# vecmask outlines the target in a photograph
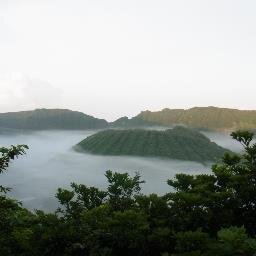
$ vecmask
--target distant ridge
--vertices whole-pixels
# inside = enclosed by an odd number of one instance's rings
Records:
[[[225,108],[221,108],[210,106],[208,107],[196,107],[188,109],[170,109],[166,108],[160,111],[153,112],[149,111],[143,111],[138,115],[128,120],[124,123],[126,127],[132,126],[135,121],[138,123],[143,124],[150,123],[154,125],[164,126],[171,127],[177,125],[183,125],[187,127],[202,129],[216,130],[220,131],[242,129],[256,129],[256,110],[242,110]]]
[[[140,118],[134,117],[130,119],[127,117],[125,116],[118,119],[113,122],[109,123],[110,127],[116,128],[114,127],[125,128],[136,128],[152,126],[156,126],[157,124],[153,122],[145,120]]]
[[[203,162],[214,161],[221,158],[225,152],[230,152],[230,151],[219,146],[215,143],[210,141],[206,136],[194,130],[183,127],[175,127],[175,128],[162,131],[138,129],[115,130],[113,129],[99,132],[86,138],[74,147],[75,150],[82,152],[88,152],[93,154],[106,155],[128,155],[137,156],[160,157],[175,159]]]
[[[256,130],[256,110],[243,110],[224,108],[210,106],[208,107],[196,107],[188,109],[172,109],[166,108],[160,111],[153,112],[149,111],[143,111],[135,117],[130,118],[126,117],[122,117],[113,122],[108,122],[104,119],[99,119],[81,112],[64,109],[38,109],[30,111],[11,112],[5,113],[0,113],[0,128],[17,129],[45,130],[50,129],[76,130],[85,129],[128,128],[140,128],[161,126],[168,127],[173,127],[177,125],[181,125],[190,128],[195,128],[201,130],[228,131],[242,129]]]
[[[60,129],[67,130],[92,129],[99,129],[108,127],[108,122],[103,119],[99,119],[92,116],[87,115],[81,112],[73,111],[66,109],[35,109],[37,110],[16,112],[0,113],[0,128],[5,128],[27,130],[25,129],[38,130]]]

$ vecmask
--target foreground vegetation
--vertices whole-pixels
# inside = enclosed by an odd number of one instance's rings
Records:
[[[127,173],[115,173],[107,171],[108,188],[104,191],[91,187],[72,183],[70,190],[59,188],[56,195],[60,203],[60,208],[54,213],[47,214],[41,211],[31,212],[23,208],[15,201],[6,196],[7,188],[1,186],[0,207],[0,255],[22,255],[26,256],[45,255],[88,255],[92,256],[109,255],[122,255],[183,256],[190,255],[194,256],[237,255],[252,256],[256,253],[256,145],[252,143],[253,133],[239,131],[232,134],[233,138],[243,144],[245,151],[243,156],[226,154],[223,159],[223,163],[212,165],[212,174],[193,175],[177,174],[173,180],[167,180],[171,191],[162,197],[155,194],[145,195],[139,193],[143,182],[138,174],[131,178]],[[0,166],[0,172],[6,171],[10,161],[19,155],[25,153],[26,146],[20,146],[1,149]]]
[[[88,137],[79,143],[75,148],[77,151],[83,151],[95,154],[108,155],[130,155],[137,156],[160,157],[164,157],[174,159],[196,161],[200,162],[215,161],[221,158],[227,150],[210,141],[209,138],[198,132],[181,126],[178,126],[172,129],[162,131],[138,129],[118,130],[110,130],[102,131]]]

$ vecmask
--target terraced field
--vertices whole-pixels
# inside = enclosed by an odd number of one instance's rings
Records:
[[[82,152],[88,152],[93,154],[106,155],[122,155],[156,157],[162,157],[167,158],[202,162],[213,161],[221,158],[225,152],[229,151],[212,142],[204,135],[196,131],[186,128],[178,126],[173,129],[169,129],[164,131],[146,130],[140,129],[118,130],[105,130],[88,137],[75,146],[75,150]]]

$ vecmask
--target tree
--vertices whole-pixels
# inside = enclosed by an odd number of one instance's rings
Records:
[[[242,155],[237,155],[226,153],[223,158],[223,163],[213,165],[212,170],[213,174],[209,175],[195,175],[177,174],[173,180],[169,180],[168,184],[177,190],[166,195],[171,211],[170,224],[174,229],[181,230],[196,230],[200,227],[205,232],[216,235],[219,230],[224,227],[235,226],[244,226],[249,234],[256,235],[256,160],[256,146],[252,142],[253,134],[249,132],[238,131],[232,133],[231,136],[243,145],[245,153]]]
[[[107,171],[105,175],[108,181],[109,185],[107,190],[110,204],[115,210],[123,210],[131,208],[134,205],[135,201],[135,197],[137,194],[138,196],[141,189],[140,184],[144,183],[145,182],[140,180],[140,175],[137,173],[134,177],[130,177],[127,173],[116,173],[118,172],[113,173],[111,170]]]
[[[21,145],[13,146],[13,144],[10,148],[2,147],[0,149],[0,174],[7,170],[8,166],[9,168],[10,161],[19,156],[25,154],[25,150],[29,148],[28,147],[27,145]],[[0,186],[0,194],[1,192],[5,193],[11,189],[4,187],[1,184]]]
[[[104,203],[103,202],[107,195],[107,192],[99,190],[98,188],[92,187],[88,187],[82,184],[71,183],[71,185],[72,191],[66,189],[58,188],[57,195],[56,193],[56,198],[57,198],[62,207],[57,210],[57,212],[64,214],[64,216],[68,218],[68,217],[73,218],[79,220],[79,217],[82,212],[90,210],[99,206]]]
[[[12,255],[10,248],[15,248],[15,242],[16,238],[20,239],[20,233],[18,233],[16,225],[13,222],[14,214],[22,211],[19,204],[15,200],[7,198],[6,193],[11,189],[0,185],[0,246],[0,255]],[[11,161],[12,160],[20,155],[25,154],[25,150],[29,148],[25,145],[20,145],[16,146],[12,146],[9,148],[4,147],[0,148],[0,174],[6,171]],[[24,231],[22,235],[25,238],[28,234]]]
[[[209,246],[210,255],[215,256],[213,255],[226,256],[235,256],[233,255],[246,256],[255,255],[256,249],[256,240],[252,238],[248,237],[248,236],[244,227],[240,227],[236,227],[224,228],[219,231],[218,232],[216,241],[213,241]]]

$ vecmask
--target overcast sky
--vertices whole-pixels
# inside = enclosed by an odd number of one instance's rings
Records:
[[[132,116],[143,110],[159,110],[163,108],[187,108],[195,106],[207,106],[211,105],[244,109],[256,109],[256,1],[240,0],[204,0],[200,1],[194,0],[153,0],[90,0],[0,0],[0,112],[32,109],[41,107],[54,108],[68,108],[111,120],[124,115]]]

